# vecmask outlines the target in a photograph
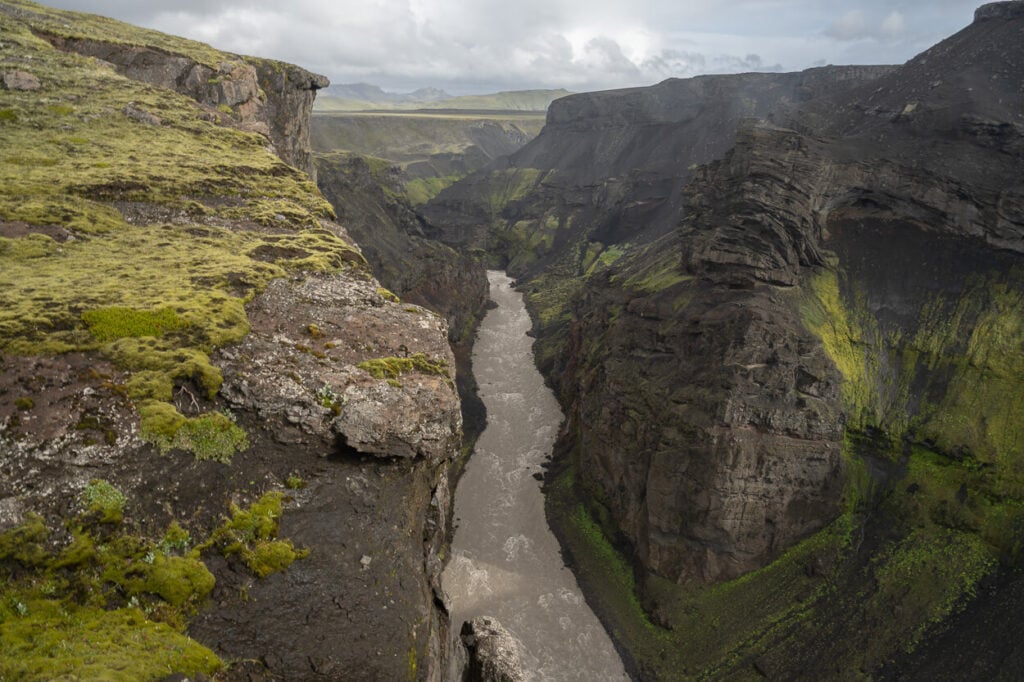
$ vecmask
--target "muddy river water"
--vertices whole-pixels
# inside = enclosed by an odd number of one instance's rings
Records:
[[[489,419],[457,487],[455,498],[456,527],[451,558],[441,581],[451,601],[453,628],[480,614],[495,617],[524,644],[527,679],[542,681],[581,680],[627,680],[623,665],[605,630],[582,597],[573,574],[563,563],[558,543],[546,523],[540,483],[534,476],[549,457],[562,417],[559,405],[534,365],[531,338],[526,335],[531,323],[520,294],[512,289],[512,281],[501,272],[488,272],[492,299],[498,306],[488,312],[481,325],[471,361]]]

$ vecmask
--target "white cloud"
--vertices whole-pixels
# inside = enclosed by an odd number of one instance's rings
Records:
[[[833,22],[826,31],[826,35],[841,40],[851,40],[863,37],[867,31],[867,23],[864,12],[858,9],[854,9],[847,12]]]
[[[879,0],[696,0],[684,3],[668,0],[624,3],[619,0],[387,0],[225,0],[215,3],[198,0],[48,0],[51,4],[115,17],[161,30],[202,40],[222,49],[290,61],[326,75],[338,83],[367,81],[395,91],[435,85],[454,93],[553,86],[584,90],[650,84],[668,77],[732,71],[803,69],[819,61],[835,63],[871,63],[903,61],[969,22],[977,0],[898,0],[896,4]]]
[[[891,36],[897,36],[903,33],[905,29],[905,21],[904,16],[901,12],[894,10],[883,20],[881,27],[882,33]]]

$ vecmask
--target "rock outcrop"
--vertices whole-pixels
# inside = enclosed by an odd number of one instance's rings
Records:
[[[465,682],[524,682],[527,678],[522,666],[523,648],[522,643],[495,619],[480,616],[464,623],[459,636],[469,652],[469,664],[464,678]]]
[[[487,300],[487,282],[482,266],[469,256],[425,237],[425,225],[402,196],[402,176],[397,166],[373,167],[365,158],[344,154],[324,154],[317,159],[319,187],[361,248],[375,274],[384,286],[404,300],[430,308],[446,318],[454,343],[466,340]]]
[[[224,54],[223,59],[214,65],[197,61],[194,56],[174,53],[160,47],[127,45],[88,38],[65,37],[58,34],[44,34],[57,48],[96,58],[112,65],[126,77],[176,91],[188,96],[209,108],[209,114],[227,124],[266,136],[281,159],[316,179],[309,139],[310,119],[316,91],[330,85],[327,78],[283,62]]]

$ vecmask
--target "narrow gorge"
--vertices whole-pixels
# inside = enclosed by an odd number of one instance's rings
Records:
[[[0,679],[417,680],[710,679],[1014,679],[1024,667],[1024,426],[1024,0],[983,4],[968,26],[903,64],[703,76],[553,100],[542,128],[535,118],[401,123],[409,137],[386,138],[397,117],[374,118],[373,146],[356,138],[368,123],[318,118],[311,104],[328,79],[293,66],[25,0],[0,2]],[[422,132],[444,130],[445,145],[421,145]]]
[[[544,681],[569,680],[628,680],[608,635],[585,602],[568,567],[563,562],[558,542],[547,526],[539,480],[545,463],[549,460],[563,414],[533,363],[530,321],[520,294],[511,289],[512,280],[498,271],[488,272],[493,308],[487,312],[479,328],[471,364],[487,411],[487,424],[459,481],[454,504],[455,528],[450,557],[442,579],[454,622],[494,619],[509,632],[510,649],[517,653],[523,678]]]

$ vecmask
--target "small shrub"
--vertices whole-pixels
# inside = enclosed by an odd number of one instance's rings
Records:
[[[15,399],[14,404],[17,409],[23,411],[28,411],[34,408],[35,404],[33,399],[29,397],[22,397]]]

